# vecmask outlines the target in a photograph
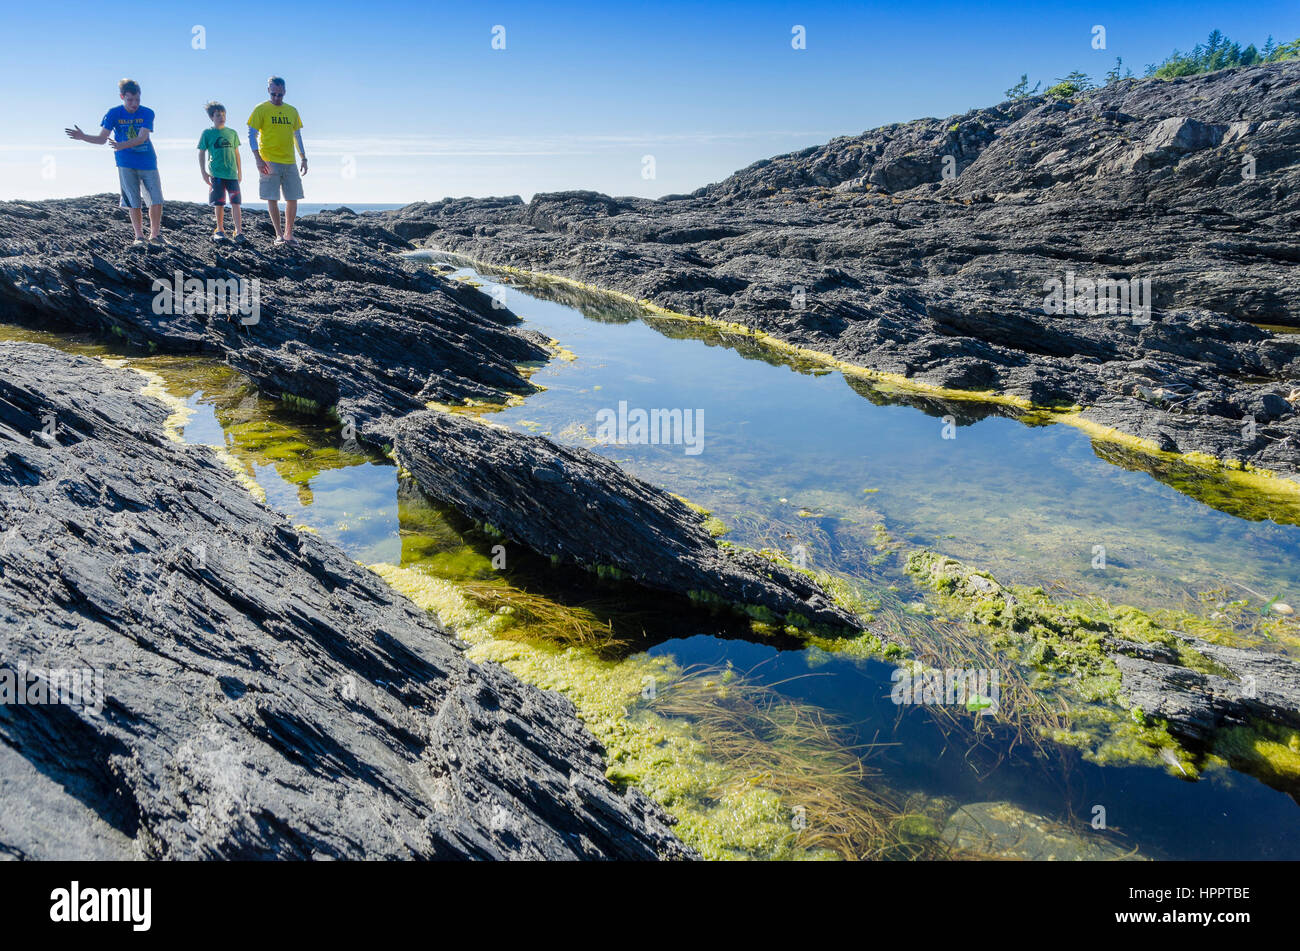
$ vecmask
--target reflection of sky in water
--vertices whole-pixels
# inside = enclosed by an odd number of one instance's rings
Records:
[[[1065,425],[1031,427],[996,415],[956,429],[956,439],[942,439],[943,420],[902,405],[878,406],[852,389],[839,372],[811,375],[749,358],[725,347],[672,339],[641,323],[602,323],[559,303],[536,299],[508,286],[506,304],[579,357],[575,362],[552,361],[532,378],[547,389],[497,416],[498,420],[569,443],[584,444],[624,464],[631,471],[713,510],[721,517],[756,514],[790,524],[865,532],[878,520],[895,535],[973,562],[1009,580],[1040,584],[1060,578],[1117,599],[1157,605],[1169,597],[1239,582],[1273,595],[1295,590],[1300,526],[1248,521],[1213,509],[1142,472],[1127,471],[1097,457],[1086,434]],[[630,407],[703,409],[704,452],[687,456],[682,446],[594,445],[597,412],[621,401]],[[732,541],[757,544],[763,538],[745,536],[750,520],[741,519]],[[1106,548],[1106,571],[1091,567],[1097,544]],[[829,519],[796,520],[800,508]],[[826,564],[820,566],[852,571],[852,561]],[[814,537],[808,549],[824,558]]]
[[[509,287],[507,303],[578,356],[577,362],[551,361],[532,378],[548,389],[495,416],[500,421],[568,443],[591,445],[597,409],[619,405],[704,410],[705,451],[690,457],[678,446],[591,446],[645,478],[709,507],[735,528],[730,538],[741,544],[808,542],[816,564],[856,573],[872,525],[882,521],[895,536],[943,550],[1016,580],[1066,579],[1116,599],[1156,601],[1181,587],[1194,590],[1231,579],[1271,592],[1289,590],[1300,528],[1251,522],[1214,511],[1141,472],[1129,472],[1098,459],[1084,434],[1064,426],[1031,428],[997,416],[958,428],[956,440],[941,439],[942,421],[910,407],[876,405],[849,387],[839,373],[801,374],[704,343],[671,339],[642,323],[603,323]],[[1070,751],[1044,762],[1018,755],[978,773],[942,737],[925,711],[889,703],[889,667],[814,651],[778,651],[767,645],[701,635],[666,642],[653,649],[684,664],[731,664],[787,697],[814,704],[851,725],[856,742],[881,744],[869,759],[894,789],[951,797],[957,803],[1007,800],[1086,832],[1092,803],[1106,804],[1109,823],[1150,856],[1193,858],[1296,858],[1300,853],[1294,801],[1246,776],[1211,771],[1198,783],[1181,782],[1154,768],[1093,767]],[[270,504],[296,524],[308,525],[360,562],[400,561],[396,468],[379,460],[337,456],[334,434],[257,400],[250,404],[232,373],[195,392],[182,360],[165,367],[145,358],[167,377],[195,412],[185,428],[186,441],[240,449],[239,436],[223,427],[216,411],[272,418],[305,446],[288,469],[243,446]],[[1105,544],[1110,567],[1103,574],[1089,569],[1095,544]]]
[[[355,559],[363,562],[398,561],[401,554],[395,469],[392,465],[370,461],[359,456],[341,468],[324,468],[310,475],[302,484],[284,478],[274,463],[252,462],[253,477],[266,493],[268,503],[295,524],[310,526],[326,539],[347,551]],[[209,394],[199,389],[184,401],[193,412],[182,433],[187,442],[236,448],[237,440],[228,435],[218,418],[215,406],[230,407],[229,395],[220,392]],[[307,436],[308,450],[297,460],[310,469],[316,450],[332,455],[333,445],[324,444],[301,429],[296,435]],[[253,412],[272,415],[288,423],[294,419],[264,400],[255,402]]]
[[[509,304],[579,357],[575,362],[552,361],[532,378],[547,389],[493,418],[601,452],[643,477],[711,508],[737,528],[729,538],[743,544],[764,540],[762,525],[736,517],[755,512],[810,539],[869,538],[872,524],[883,520],[893,534],[1034,580],[1068,576],[1116,599],[1235,571],[1246,584],[1285,577],[1300,528],[1247,522],[1208,508],[1143,473],[1126,471],[1096,458],[1085,435],[1066,426],[1030,427],[996,416],[959,428],[955,440],[941,439],[943,421],[907,406],[877,406],[847,386],[839,373],[804,375],[701,342],[670,339],[643,323],[605,324],[509,288]],[[1044,762],[1016,754],[1000,765],[982,761],[979,772],[944,738],[924,709],[895,707],[889,700],[889,666],[810,651],[778,651],[766,645],[702,635],[662,643],[651,652],[672,655],[681,665],[730,663],[788,698],[814,704],[851,725],[855,742],[880,745],[869,758],[889,786],[964,803],[1005,800],[1086,831],[1092,803],[1106,803],[1109,825],[1153,858],[1293,858],[1300,855],[1300,830],[1293,800],[1246,776],[1211,771],[1196,784],[1179,781],[1152,767],[1096,767],[1069,750]],[[255,463],[256,478],[273,506],[364,562],[400,560],[395,467],[358,458],[344,468],[323,468],[301,486],[282,477],[274,464]],[[688,457],[679,446],[594,446],[595,413],[622,400],[631,407],[704,409],[705,451]],[[186,428],[187,441],[232,444],[211,407],[229,396],[196,394],[187,401],[197,412]],[[317,428],[294,433],[311,447],[301,461],[333,452],[332,437]],[[848,543],[820,553],[854,574],[856,549]],[[1094,543],[1107,545],[1108,572],[1088,572]],[[282,423],[295,419],[260,403]],[[826,518],[799,519],[800,509]]]

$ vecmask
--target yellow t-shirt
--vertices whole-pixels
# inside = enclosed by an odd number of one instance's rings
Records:
[[[294,164],[294,132],[303,126],[296,108],[287,104],[275,105],[267,100],[256,107],[250,115],[247,124],[250,129],[258,130],[259,135],[258,150],[265,161],[282,164]]]

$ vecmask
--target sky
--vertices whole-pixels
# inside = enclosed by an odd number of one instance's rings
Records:
[[[456,196],[521,195],[575,188],[650,197],[691,191],[758,160],[893,122],[929,116],[942,118],[999,102],[1023,72],[1045,85],[1077,68],[1099,80],[1119,55],[1136,75],[1177,48],[1188,50],[1216,27],[1243,44],[1300,38],[1300,2],[1008,3],[680,3],[670,0],[621,8],[609,3],[510,4],[318,0],[314,2],[73,2],[8,4],[0,19],[7,42],[0,66],[0,200],[62,197],[117,190],[110,148],[69,140],[62,130],[74,124],[93,134],[117,98],[116,80],[129,76],[142,83],[142,103],[156,111],[155,140],[167,199],[205,201],[195,146],[208,121],[202,104],[219,98],[244,144],[245,177],[254,172],[243,120],[265,96],[267,75],[287,77],[287,98],[302,114],[310,170],[304,182],[308,202],[406,202]],[[1096,26],[1105,28],[1105,49],[1093,48]]]

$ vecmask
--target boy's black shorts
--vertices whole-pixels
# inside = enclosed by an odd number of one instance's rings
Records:
[[[226,179],[212,177],[209,198],[209,204],[215,206],[225,205],[227,195],[232,206],[241,204],[240,186],[238,180]]]

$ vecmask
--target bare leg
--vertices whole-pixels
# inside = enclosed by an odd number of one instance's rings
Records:
[[[215,210],[216,226],[216,231],[220,231],[224,230],[224,215],[225,207],[221,205],[217,205]]]
[[[128,214],[137,239],[143,239],[143,217],[141,208],[128,208]]]
[[[268,209],[272,225],[277,237],[282,237],[280,214],[277,201],[273,199],[268,201]]]
[[[285,204],[286,208],[286,218],[284,236],[286,240],[292,237],[293,227],[297,213],[298,200],[286,200]]]
[[[242,206],[239,204],[232,204],[232,209],[234,228],[234,233],[238,234],[242,232]]]
[[[159,236],[161,229],[162,206],[159,202],[158,204],[149,205],[150,238]]]

